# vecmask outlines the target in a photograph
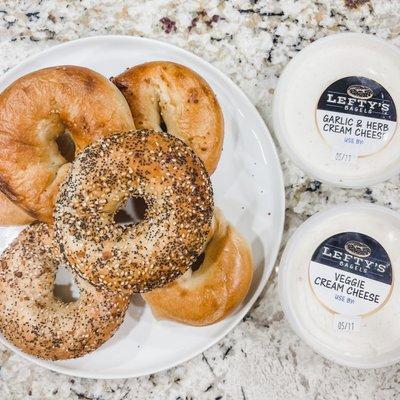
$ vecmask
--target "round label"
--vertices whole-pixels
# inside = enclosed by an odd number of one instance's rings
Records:
[[[363,77],[352,76],[340,79],[328,86],[319,99],[316,112],[316,121],[321,134],[328,144],[338,152],[348,153],[357,157],[374,153],[378,151],[388,143],[395,132],[397,119],[396,107],[391,96],[385,88],[374,80]],[[335,159],[341,161],[340,156]]]
[[[315,295],[324,306],[336,313],[349,316],[364,315],[372,312],[383,305],[390,294],[392,285],[392,268],[390,258],[381,244],[374,239],[361,233],[351,232],[343,232],[330,237],[320,244],[313,254],[309,267],[309,276],[310,284]]]

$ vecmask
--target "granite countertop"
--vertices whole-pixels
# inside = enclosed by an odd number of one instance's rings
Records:
[[[196,53],[231,77],[247,94],[271,129],[271,103],[276,83],[282,69],[297,52],[313,40],[338,31],[351,31],[373,33],[400,46],[400,2],[380,0],[254,0],[250,1],[184,0],[129,1],[97,0],[68,1],[60,0],[6,1],[0,3],[0,69],[3,73],[29,56],[62,42],[91,35],[112,34],[138,35],[167,41]],[[0,346],[0,399],[100,399],[104,400],[141,399],[258,399],[394,399],[400,396],[399,365],[377,370],[361,370],[344,368],[323,359],[297,338],[285,320],[278,298],[276,277],[273,276],[257,303],[240,324],[218,344],[189,362],[165,372],[141,378],[110,381],[74,378],[55,373],[29,363]],[[400,209],[400,177],[364,190],[337,189],[310,179],[291,163],[284,154],[280,154],[285,178],[287,206],[284,242],[292,231],[309,216],[330,205],[358,199],[387,206],[394,209]]]

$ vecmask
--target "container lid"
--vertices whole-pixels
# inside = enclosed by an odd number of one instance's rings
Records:
[[[306,343],[323,356],[342,365],[361,368],[375,368],[390,365],[400,360],[400,214],[384,207],[361,203],[349,205],[336,206],[311,217],[297,229],[290,239],[283,253],[279,270],[279,289],[282,306],[286,316],[293,329]]]
[[[400,171],[400,131],[398,121],[400,110],[400,84],[397,78],[400,74],[400,50],[393,45],[372,35],[352,33],[342,33],[329,36],[312,43],[294,57],[282,73],[275,92],[273,110],[274,129],[282,147],[299,167],[311,176],[321,181],[342,187],[363,187],[386,180]]]

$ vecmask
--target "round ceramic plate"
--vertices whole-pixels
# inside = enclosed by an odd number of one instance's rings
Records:
[[[23,354],[1,337],[2,342],[24,357],[40,365],[59,372],[76,376],[98,378],[124,378],[145,375],[175,366],[201,353],[221,339],[243,318],[257,298],[268,280],[276,258],[281,238],[284,218],[284,189],[281,170],[275,147],[268,130],[255,108],[239,88],[218,70],[198,57],[182,49],[155,40],[124,36],[105,36],[76,40],[49,49],[7,72],[0,80],[0,91],[19,77],[29,72],[45,67],[66,64],[85,66],[97,71],[108,77],[115,76],[131,66],[153,60],[168,60],[183,64],[198,72],[213,88],[222,107],[225,121],[225,137],[223,153],[217,169],[212,178],[216,203],[227,219],[250,241],[255,265],[254,278],[248,295],[240,307],[228,318],[214,325],[199,328],[166,321],[157,321],[139,296],[134,297],[123,324],[114,336],[98,350],[82,358],[66,361],[48,362]],[[16,236],[20,228],[0,228],[0,242],[3,249]]]

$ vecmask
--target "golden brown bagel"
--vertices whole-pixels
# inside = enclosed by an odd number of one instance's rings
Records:
[[[196,259],[205,245],[212,221],[213,201],[211,182],[202,162],[184,142],[170,134],[148,130],[140,130],[113,135],[98,141],[85,149],[74,162],[69,177],[61,187],[54,213],[56,236],[70,265],[82,276],[94,284],[116,291],[143,292],[165,285],[185,272]],[[122,226],[114,223],[114,216],[128,198],[143,198],[147,206],[144,219],[135,224]]]
[[[242,301],[249,290],[253,274],[253,268],[251,251],[246,241],[224,218],[220,212],[216,211],[214,216],[213,227],[210,240],[204,252],[204,260],[196,270],[189,270],[182,276],[165,287],[154,290],[143,295],[146,302],[151,308],[154,315],[161,319],[168,319],[191,325],[200,326],[212,324],[223,319],[233,311]]]
[[[61,66],[48,68],[33,72],[18,79],[0,94],[0,189],[7,197],[26,211],[29,215],[40,220],[51,222],[54,203],[59,186],[66,176],[70,162],[63,157],[56,142],[63,132],[67,131],[75,145],[75,152],[78,153],[92,142],[113,132],[135,128],[127,102],[117,88],[103,76],[89,69],[75,66]]]
[[[204,163],[209,174],[215,170],[219,160],[222,149],[224,132],[223,115],[215,95],[205,80],[192,70],[182,65],[165,61],[149,62],[129,69],[112,80],[124,95],[128,102],[137,128],[153,129],[158,131],[162,130],[162,122],[165,123],[167,132],[178,137],[191,147]]]
[[[54,240],[54,232],[48,224],[37,223],[27,227],[0,257],[0,330],[6,339],[24,352],[45,359],[56,360],[80,357],[96,349],[109,339],[122,322],[129,302],[128,298],[104,290],[100,291],[82,278],[75,276],[75,282],[79,288],[80,298],[74,302],[65,303],[53,295],[55,277],[58,267],[62,262],[58,247]]]
[[[35,220],[25,212],[19,207],[11,202],[4,194],[0,192],[0,226],[21,225],[29,224]]]

